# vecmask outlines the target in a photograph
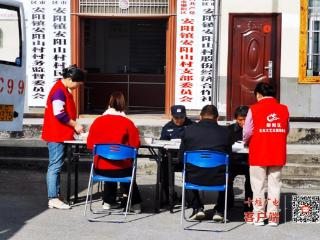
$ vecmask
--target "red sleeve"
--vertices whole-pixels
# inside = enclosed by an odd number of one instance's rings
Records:
[[[140,142],[139,131],[137,127],[131,122],[130,126],[129,124],[129,130],[128,128],[129,134],[129,146],[137,148],[141,147],[140,146]]]
[[[92,150],[95,142],[96,136],[96,134],[98,130],[98,124],[97,119],[95,120],[94,121],[90,127],[89,132],[87,139],[87,149]]]

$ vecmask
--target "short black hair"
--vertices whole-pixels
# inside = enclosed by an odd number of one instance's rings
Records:
[[[68,67],[63,69],[62,72],[63,79],[64,78],[70,78],[75,82],[80,82],[84,80],[84,72],[79,68],[75,65],[72,65]]]
[[[259,82],[256,86],[254,91],[255,97],[257,93],[261,94],[263,97],[268,96],[273,97],[275,96],[275,92],[274,88],[271,84],[264,82]]]
[[[216,107],[217,106],[212,105],[207,105],[203,107],[200,114],[202,117],[205,116],[216,118],[218,118],[219,114],[218,115],[218,111]]]
[[[248,112],[249,108],[248,106],[241,106],[237,107],[235,111],[234,116],[236,118],[239,116],[246,117]]]

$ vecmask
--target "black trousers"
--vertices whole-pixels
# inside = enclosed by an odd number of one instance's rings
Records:
[[[162,185],[162,189],[165,195],[164,203],[169,201],[169,180],[168,171],[169,165],[168,158],[165,153],[163,153],[162,158],[161,170],[162,176],[161,174]],[[175,182],[174,175],[175,172],[182,172],[183,168],[183,163],[179,161],[178,154],[179,153],[173,153],[172,160],[172,170],[173,168],[172,176],[173,174],[172,178],[173,182],[171,183],[174,187],[175,184],[173,183]],[[175,192],[175,196],[173,197],[177,197]]]
[[[248,198],[252,199],[253,195],[250,183],[250,181],[249,166],[245,164],[234,164],[229,166],[229,173],[228,190],[227,188],[228,194],[227,207],[228,209],[233,207],[234,205],[234,199],[233,182],[236,176],[241,175],[245,175],[246,180],[245,181],[245,202],[247,202]],[[191,191],[187,191],[191,196],[192,207],[195,209],[203,208],[203,205],[200,198],[199,193],[196,189]],[[219,211],[220,212],[224,212],[225,196],[225,195],[224,191],[220,191],[218,195],[217,206],[216,204],[215,210]],[[244,206],[245,210],[249,210],[253,207],[249,204],[244,202]]]
[[[104,189],[103,198],[104,202],[111,204],[112,204],[116,203],[117,189],[117,183],[115,182],[105,182],[104,185]],[[127,168],[129,169],[111,170],[103,170],[95,169],[95,172],[100,175],[108,177],[124,177],[131,176],[132,172],[132,168]],[[133,182],[132,196],[132,200],[131,204],[133,205],[142,202],[140,194],[136,181]],[[130,183],[120,183],[120,189],[122,193],[128,195],[130,186]]]
[[[188,190],[185,192],[189,195],[189,199],[191,199],[191,205],[193,209],[197,209],[204,208],[204,206],[200,198],[199,191],[197,190]],[[219,191],[218,196],[217,204],[215,208],[215,210],[216,210],[223,213],[224,211],[225,192],[223,191]],[[228,196],[228,200],[227,207],[228,209],[232,207],[232,201]],[[228,185],[228,195],[231,191],[231,187],[232,188],[234,187],[229,184]],[[229,179],[229,183],[231,182]]]
[[[234,202],[233,186],[233,182],[236,176],[240,175],[244,175],[245,177],[245,199],[247,202],[248,198],[252,199],[253,195],[252,189],[251,188],[250,179],[249,166],[247,165],[240,165],[232,166],[231,164],[231,168],[230,177],[232,181],[231,183],[232,185],[230,198],[232,199],[232,202]]]
[[[241,164],[237,164],[235,165],[230,165],[229,171],[228,192],[228,200],[227,205],[228,209],[233,207],[234,205],[234,198],[233,183],[236,176],[241,175],[245,175],[245,184],[244,189],[245,189],[244,210],[247,211],[251,211],[252,209],[252,203],[247,199],[252,199],[253,195],[250,182],[249,166],[247,165]],[[224,212],[224,206],[225,196],[223,192],[219,192],[218,200],[217,201],[217,205],[215,209],[220,212]]]
[[[187,181],[196,185],[211,186],[217,186],[225,184],[225,166],[221,166],[212,168],[202,168],[191,164],[186,164],[186,179]],[[186,193],[191,201],[191,206],[195,209],[199,209],[204,207],[199,195],[199,191],[195,190],[187,190]],[[219,191],[218,200],[219,211],[223,211],[224,207],[224,191],[220,192]],[[231,180],[229,177],[228,190],[229,193],[232,186],[230,186]]]

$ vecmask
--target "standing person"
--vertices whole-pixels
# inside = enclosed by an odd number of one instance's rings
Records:
[[[275,93],[274,88],[268,83],[261,82],[257,84],[254,93],[258,102],[250,107],[245,122],[243,133],[243,138],[244,142],[249,144],[249,160],[251,185],[253,192],[254,224],[260,226],[264,225],[264,220],[268,218],[270,227],[279,225],[279,209],[281,181],[281,172],[282,168],[286,163],[286,141],[289,130],[289,114],[287,106],[279,103],[274,97]],[[267,201],[265,198],[265,193],[267,189]],[[267,203],[267,213],[264,211]],[[267,188],[266,185],[266,177],[267,179]]]
[[[245,191],[244,208],[244,212],[252,212],[252,199],[253,195],[250,183],[250,178],[248,162],[248,153],[231,153],[229,157],[230,163],[229,167],[230,187],[230,191],[228,194],[228,199],[230,207],[234,205],[234,201],[233,182],[237,175],[245,175]],[[232,140],[232,144],[238,141],[242,141],[243,137],[243,128],[245,121],[249,108],[248,106],[240,106],[235,109],[234,117],[236,122],[228,126],[231,136]]]
[[[49,163],[47,173],[48,205],[49,208],[65,209],[70,209],[70,206],[59,200],[60,188],[60,174],[63,163],[64,149],[65,148],[64,141],[74,139],[74,133],[80,134],[83,130],[83,126],[76,122],[76,109],[71,90],[79,87],[84,75],[83,71],[74,65],[64,69],[62,73],[63,79],[56,82],[49,93],[46,104],[42,134],[42,139],[47,142],[49,153]]]
[[[92,150],[94,145],[101,143],[122,144],[139,149],[140,143],[139,132],[137,128],[131,120],[127,118],[124,112],[126,108],[125,99],[121,92],[113,92],[110,97],[108,108],[103,115],[95,119],[90,128],[87,140],[87,148]],[[124,161],[114,161],[95,156],[94,161],[94,171],[100,175],[110,177],[124,177],[131,176],[132,172],[132,159],[128,159]],[[103,201],[104,199],[103,209],[108,210],[112,208],[117,208],[121,205],[116,202],[117,188],[117,183],[111,182],[105,182],[104,187]],[[131,210],[137,213],[141,213],[141,197],[136,182],[134,180],[132,194],[132,205]],[[126,194],[128,194],[130,185],[126,183],[121,184],[125,190]]]
[[[171,108],[171,113],[172,119],[167,123],[162,128],[160,140],[181,139],[183,133],[186,127],[194,123],[188,118],[186,114],[186,109],[184,105],[172,105]],[[168,173],[168,159],[166,151],[162,151],[162,169],[161,171],[163,174],[162,178],[163,182],[163,187],[166,197],[166,201],[167,203],[169,198]],[[182,171],[182,162],[179,162],[178,154],[173,154],[172,160],[175,161],[175,165],[173,166],[175,171]],[[173,197],[176,199],[178,198],[176,192]]]
[[[184,132],[180,148],[180,156],[183,156],[185,151],[204,150],[209,150],[222,152],[230,154],[231,150],[231,139],[230,134],[227,128],[222,126],[218,125],[217,121],[219,116],[217,108],[213,105],[207,105],[202,108],[200,115],[200,121],[188,127]],[[193,196],[191,202],[193,208],[193,212],[189,219],[192,220],[201,220],[205,218],[204,207],[201,201],[198,190],[192,190]],[[224,203],[224,192],[219,192],[218,201],[213,218],[214,221],[223,221]],[[202,183],[216,183],[216,175],[212,174],[212,179],[203,178],[200,174],[197,174],[197,168],[195,167],[189,166],[189,177],[195,178],[198,181]]]

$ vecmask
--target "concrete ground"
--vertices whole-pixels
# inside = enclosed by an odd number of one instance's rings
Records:
[[[282,200],[286,195],[287,220],[284,219],[284,210],[282,212],[282,224],[275,228],[267,226],[261,227],[244,224],[240,199],[230,213],[229,218],[231,222],[226,225],[203,222],[193,227],[203,227],[221,230],[225,228],[228,232],[208,232],[183,230],[180,224],[180,212],[178,207],[173,215],[165,208],[158,214],[153,213],[153,200],[155,175],[138,175],[137,180],[143,199],[143,214],[128,217],[130,222],[121,224],[88,222],[83,215],[84,206],[83,201],[85,195],[88,178],[87,170],[80,171],[80,203],[73,206],[71,210],[64,211],[48,209],[47,204],[45,178],[45,169],[39,169],[22,170],[16,169],[0,169],[0,239],[26,240],[49,239],[55,240],[74,239],[80,240],[85,239],[151,239],[155,240],[172,239],[244,239],[248,240],[253,239],[319,239],[320,233],[320,224],[298,224],[290,222],[290,197],[295,194],[319,194],[319,190],[312,190],[301,189],[297,190],[289,189],[283,189]],[[235,190],[236,198],[241,199],[243,195],[243,179],[239,178],[235,184]],[[62,193],[65,193],[66,179],[66,173],[62,174]],[[204,195],[206,202],[214,201],[215,195]],[[211,205],[206,205],[207,214],[212,216]],[[177,185],[181,185],[181,177],[176,180]],[[285,209],[283,203],[281,208]],[[177,191],[181,190],[177,186]],[[190,210],[186,213],[190,215]],[[102,206],[97,203],[98,207]]]

